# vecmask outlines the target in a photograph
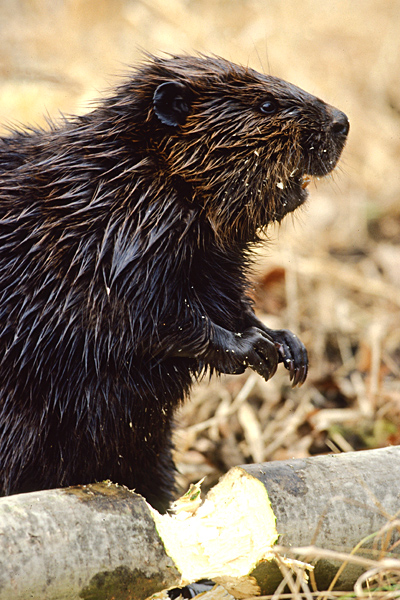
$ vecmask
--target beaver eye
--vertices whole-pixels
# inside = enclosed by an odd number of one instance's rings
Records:
[[[273,114],[278,110],[278,106],[277,102],[273,99],[270,99],[263,102],[260,108],[262,113],[270,115]]]

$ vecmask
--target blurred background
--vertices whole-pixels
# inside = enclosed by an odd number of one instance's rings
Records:
[[[308,204],[280,226],[270,230],[265,248],[259,250],[253,276],[258,315],[271,327],[293,329],[308,347],[311,365],[308,380],[300,389],[291,389],[287,372],[281,367],[269,383],[252,373],[203,381],[177,415],[176,442],[181,486],[207,475],[207,487],[232,465],[377,447],[400,443],[400,0],[301,0],[63,0],[0,0],[0,131],[5,135],[8,127],[23,124],[46,126],[46,117],[85,112],[140,59],[142,50],[158,53],[213,53],[295,83],[346,112],[351,122],[350,138],[341,161],[332,176],[311,184]]]

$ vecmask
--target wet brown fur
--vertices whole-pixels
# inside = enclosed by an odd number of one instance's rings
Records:
[[[164,58],[149,57],[103,104],[85,116],[68,119],[50,129],[14,132],[0,142],[0,491],[4,494],[110,479],[136,489],[161,510],[166,507],[175,486],[170,437],[173,410],[188,393],[193,379],[209,371],[238,373],[249,366],[268,379],[283,361],[295,383],[301,383],[307,374],[307,357],[303,344],[289,332],[268,330],[256,319],[246,292],[250,251],[261,229],[299,207],[308,196],[302,185],[304,174],[322,176],[334,169],[346,139],[348,124],[344,114],[289,83],[215,57],[180,56]]]

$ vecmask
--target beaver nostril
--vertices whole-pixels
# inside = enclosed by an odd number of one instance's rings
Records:
[[[335,110],[333,117],[333,121],[331,127],[332,133],[336,135],[347,136],[349,129],[349,121],[346,115],[342,111]]]

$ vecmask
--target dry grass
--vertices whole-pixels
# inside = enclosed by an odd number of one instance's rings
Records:
[[[351,136],[340,166],[329,180],[321,181],[312,192],[307,208],[270,233],[270,242],[259,254],[254,279],[258,313],[273,327],[289,327],[299,334],[309,349],[311,365],[308,381],[301,389],[291,390],[283,367],[268,384],[251,372],[239,377],[225,377],[197,387],[190,402],[180,410],[176,434],[177,456],[183,486],[206,475],[211,486],[222,472],[236,464],[378,447],[400,442],[400,84],[400,2],[396,0],[364,0],[325,2],[314,0],[168,0],[3,0],[0,6],[0,122],[43,123],[43,114],[84,112],[89,102],[116,79],[112,75],[126,71],[125,65],[137,61],[141,48],[151,51],[195,51],[212,52],[288,79],[346,111],[351,121]]]

